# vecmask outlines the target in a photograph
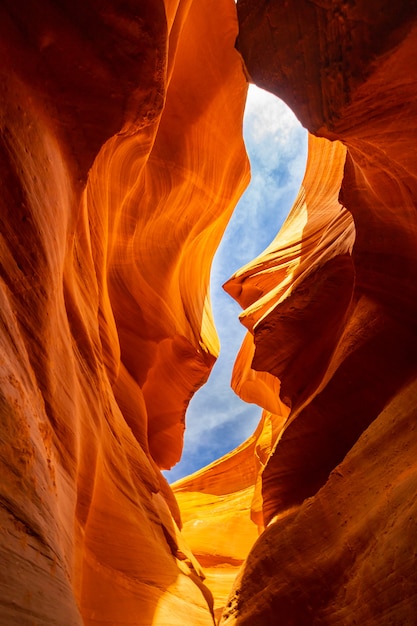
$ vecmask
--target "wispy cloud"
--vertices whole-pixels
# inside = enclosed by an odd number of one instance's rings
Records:
[[[236,447],[252,433],[259,421],[261,409],[240,400],[230,388],[230,380],[234,361],[246,331],[238,321],[240,308],[220,287],[235,271],[255,257],[267,247],[279,230],[291,207],[299,188],[305,169],[307,146],[307,134],[293,114],[284,103],[269,93],[252,86],[249,90],[244,123],[244,136],[252,171],[252,181],[236,208],[214,260],[211,281],[211,294],[215,320],[221,343],[221,353],[207,384],[194,396],[187,413],[183,458],[177,466],[165,474],[168,480],[172,482],[204,466]]]

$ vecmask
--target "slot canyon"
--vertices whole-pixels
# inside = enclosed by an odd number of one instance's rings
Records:
[[[0,4],[0,172],[1,176],[0,221],[0,626],[309,626],[415,626],[417,622],[417,240],[417,0],[115,0],[2,0]],[[247,331],[235,361],[231,385],[241,400],[259,406],[263,413],[254,434],[234,451],[170,486],[162,472],[181,460],[187,406],[195,392],[206,382],[219,352],[209,288],[212,261],[234,209],[250,181],[250,168],[242,133],[242,123],[249,82],[285,100],[310,135],[306,171],[297,197],[282,227],[266,250],[232,275],[223,288],[243,308],[239,319]]]

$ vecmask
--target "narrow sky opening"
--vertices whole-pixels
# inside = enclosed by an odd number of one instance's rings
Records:
[[[276,235],[289,212],[299,189],[305,170],[307,151],[307,131],[302,127],[293,113],[281,100],[270,93],[250,85],[244,119],[244,138],[251,165],[251,182],[237,206],[214,259],[211,277],[211,296],[215,321],[221,344],[221,352],[208,381],[194,396],[188,408],[182,461],[164,475],[171,483],[196,471],[232,450],[252,434],[260,418],[261,409],[255,405],[245,403],[229,388],[233,364],[246,331],[237,318],[242,309],[222,290],[222,285],[235,271],[255,257],[267,247]]]

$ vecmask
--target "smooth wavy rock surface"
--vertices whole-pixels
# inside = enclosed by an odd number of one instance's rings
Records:
[[[416,493],[417,476],[415,429],[417,398],[417,178],[415,160],[417,116],[417,5],[415,1],[241,0],[153,0],[115,2],[91,0],[3,0],[0,6],[0,346],[0,623],[9,626],[138,626],[213,625],[215,618],[227,626],[391,624],[416,626]],[[242,136],[242,119],[248,79],[284,98],[311,134],[307,169],[300,192],[283,228],[265,252],[230,278],[225,289],[243,306],[241,321],[249,331],[236,361],[231,384],[243,399],[263,407],[262,419],[253,436],[232,453],[175,485],[175,495],[159,471],[176,463],[181,456],[186,408],[193,393],[206,381],[219,349],[211,314],[208,285],[212,258],[233,210],[250,177]],[[227,592],[237,571],[238,576],[228,600]]]
[[[212,321],[208,288],[211,260],[232,211],[249,178],[241,127],[247,85],[234,44],[238,32],[234,2],[208,2],[69,2],[5,0],[0,7],[1,92],[0,105],[1,238],[0,247],[1,436],[0,449],[0,624],[11,625],[184,624],[213,624],[210,593],[202,582],[204,574],[179,534],[180,518],[175,498],[159,470],[176,464],[181,455],[185,408],[195,390],[206,380],[219,349]]]
[[[417,607],[415,542],[417,537],[414,497],[417,472],[415,441],[417,353],[416,316],[416,289],[417,179],[415,161],[417,107],[416,92],[417,7],[415,3],[357,2],[299,2],[275,3],[238,1],[239,44],[250,78],[286,100],[311,132],[321,137],[311,139],[306,175],[298,198],[281,232],[263,255],[238,272],[225,286],[244,308],[241,319],[252,335],[238,357],[234,383],[250,397],[249,387],[259,376],[270,390],[277,389],[289,412],[262,469],[263,516],[266,527],[243,566],[222,618],[223,625],[312,624],[414,624]],[[282,425],[282,412],[274,420]]]

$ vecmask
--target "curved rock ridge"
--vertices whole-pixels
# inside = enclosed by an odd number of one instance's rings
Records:
[[[181,455],[185,409],[192,394],[206,380],[219,348],[212,320],[208,284],[211,260],[232,211],[250,176],[242,135],[242,117],[247,88],[241,60],[234,47],[237,31],[236,9],[232,1],[202,3],[190,1],[67,2],[6,0],[0,7],[1,92],[0,107],[1,237],[0,252],[1,432],[0,457],[0,623],[11,625],[184,624],[213,624],[211,592],[202,584],[203,572],[179,534],[180,518],[175,498],[158,469],[172,466]]]
[[[331,207],[322,212],[324,220],[315,236],[314,220],[319,219],[320,203],[308,206],[295,255],[291,239],[285,248],[285,231],[302,219],[297,202],[277,239],[263,255],[235,274],[225,287],[245,308],[241,318],[253,337],[244,344],[235,369],[235,388],[249,399],[258,376],[271,392],[277,389],[290,411],[262,468],[263,516],[268,527],[256,543],[240,573],[220,623],[226,625],[307,624],[412,624],[416,623],[414,491],[417,468],[413,435],[417,394],[416,277],[416,230],[417,179],[415,167],[417,62],[417,4],[402,2],[394,7],[385,2],[290,2],[285,4],[237,0],[240,28],[238,44],[251,80],[286,100],[312,134],[321,135],[310,143],[309,163],[304,184],[306,196],[315,176],[307,183],[309,166],[315,162],[329,182],[334,179],[334,225]],[[333,151],[340,150],[340,162],[329,160],[328,172],[316,149],[330,139]],[[258,389],[253,401],[263,400]],[[271,393],[264,393],[270,409]]]
[[[289,216],[277,236],[260,256],[237,272],[223,287],[245,308],[239,319],[249,330],[236,361],[232,379],[232,386],[242,399],[258,403],[265,408],[264,425],[269,442],[259,467],[261,473],[277,441],[293,419],[300,406],[307,403],[321,385],[335,347],[341,334],[352,295],[354,273],[350,256],[355,237],[355,229],[351,215],[339,202],[338,198],[345,164],[346,150],[342,144],[310,135],[306,173],[298,195]],[[262,525],[260,501],[261,492],[259,475],[257,493],[257,503],[252,516]],[[272,426],[273,436],[268,434]]]

